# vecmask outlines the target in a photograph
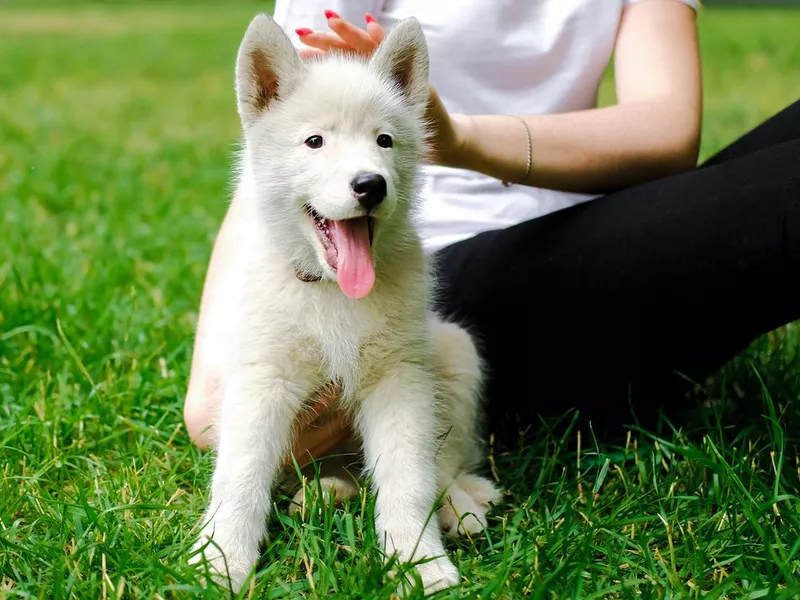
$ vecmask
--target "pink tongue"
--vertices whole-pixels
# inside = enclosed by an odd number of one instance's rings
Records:
[[[338,253],[337,270],[339,286],[343,293],[351,298],[357,299],[366,296],[374,286],[375,274],[372,258],[367,217],[360,217],[351,219],[336,221],[329,221],[329,230]]]

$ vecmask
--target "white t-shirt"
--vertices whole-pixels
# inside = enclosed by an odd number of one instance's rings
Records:
[[[294,29],[304,27],[327,32],[324,10],[330,9],[361,27],[367,11],[387,28],[406,16],[414,16],[420,21],[426,36],[431,62],[430,80],[450,112],[473,114],[544,114],[589,109],[596,105],[598,86],[612,54],[622,13],[626,5],[643,0],[432,0],[276,0],[274,17],[300,48]],[[433,166],[426,167],[418,227],[428,252],[488,230],[502,228],[589,200],[593,196],[521,186],[503,187],[500,181],[476,172]],[[699,0],[678,0],[697,9]]]

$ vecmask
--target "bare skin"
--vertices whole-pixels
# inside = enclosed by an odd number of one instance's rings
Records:
[[[700,63],[695,14],[691,8],[674,0],[652,0],[631,5],[624,12],[615,49],[616,104],[610,107],[550,115],[516,115],[528,124],[532,141],[532,167],[526,180],[528,140],[520,119],[502,115],[465,115],[449,114],[435,90],[431,88],[427,115],[433,130],[430,161],[441,165],[471,169],[507,182],[579,193],[603,193],[693,168],[698,156],[702,107]],[[219,403],[219,376],[207,355],[204,338],[208,307],[213,301],[219,272],[236,259],[236,239],[231,233],[231,222],[238,218],[235,197],[215,242],[204,287],[184,416],[191,439],[201,448],[214,447],[213,418]],[[301,415],[292,452],[302,466],[332,450],[351,435],[351,425],[347,418],[330,410],[337,396],[334,385],[320,391],[308,410]],[[368,16],[364,30],[336,16],[327,19],[330,32],[306,32],[300,39],[308,48],[300,51],[304,58],[334,50],[370,55],[384,38],[384,29]]]

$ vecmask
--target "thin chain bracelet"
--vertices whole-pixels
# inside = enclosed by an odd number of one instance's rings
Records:
[[[526,182],[530,174],[532,166],[532,145],[531,134],[527,122],[521,117],[514,115],[514,117],[520,120],[523,124],[525,128],[526,132],[528,145],[527,148],[527,166],[525,174],[521,182],[524,183]],[[505,187],[509,187],[513,184],[507,181],[502,181],[502,185]]]

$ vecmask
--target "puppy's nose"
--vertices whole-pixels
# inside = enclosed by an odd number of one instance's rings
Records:
[[[385,199],[387,192],[387,187],[385,178],[379,174],[375,173],[360,173],[355,176],[350,185],[358,201],[368,212],[373,210]]]

